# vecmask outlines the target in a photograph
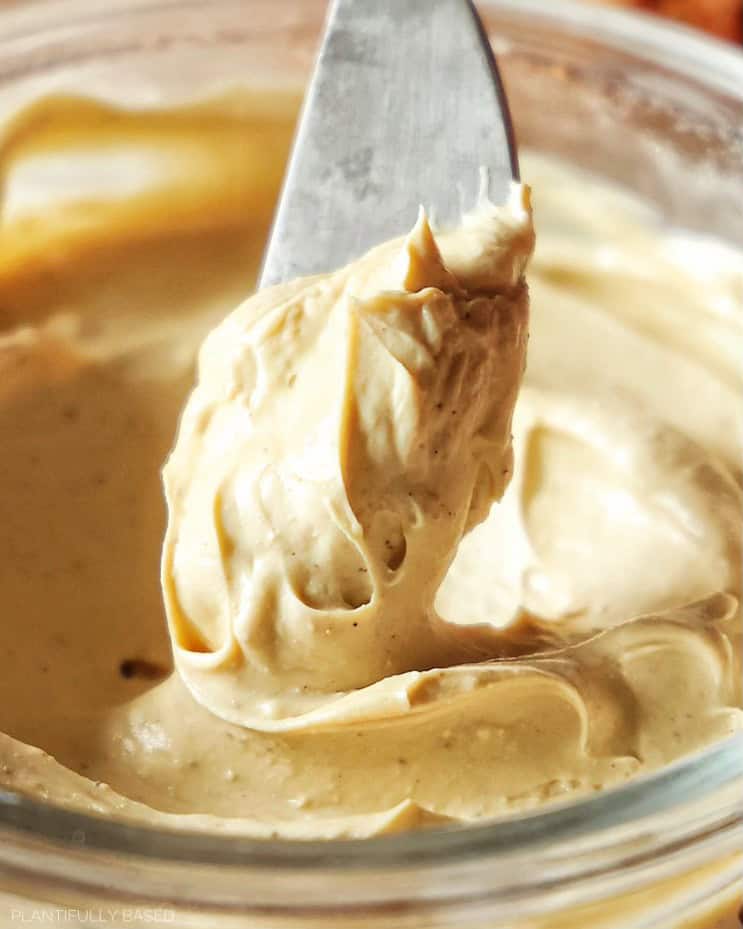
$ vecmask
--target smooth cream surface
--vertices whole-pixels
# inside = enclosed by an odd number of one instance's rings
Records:
[[[497,361],[513,386],[522,351],[510,337],[492,358],[472,362],[515,314],[502,277],[484,284],[487,327],[466,330],[458,317],[470,296],[461,252],[420,224],[406,245],[374,252],[362,270],[248,302],[210,336],[201,359],[205,406],[228,411],[222,445],[215,421],[200,432],[194,393],[167,473],[168,495],[203,485],[209,512],[186,506],[176,518],[203,520],[220,544],[199,554],[170,541],[173,587],[190,625],[175,623],[176,642],[206,673],[188,681],[194,690],[222,672],[209,664],[229,640],[243,669],[258,655],[267,671],[239,684],[254,700],[229,708],[219,687],[199,699],[250,727],[223,720],[200,704],[173,670],[157,572],[165,519],[159,476],[193,379],[194,355],[205,334],[248,296],[291,136],[294,103],[247,96],[177,112],[129,115],[74,100],[43,101],[8,128],[3,148],[4,224],[0,237],[0,606],[6,627],[0,702],[0,785],[65,805],[163,825],[292,837],[363,835],[512,813],[619,783],[740,729],[740,590],[743,260],[730,248],[663,229],[650,209],[562,166],[525,156],[522,169],[533,190],[538,246],[529,270],[531,313],[528,367],[513,418],[514,471],[504,496],[482,520],[508,466],[510,386],[489,406],[474,384]],[[234,604],[250,602],[233,567],[265,537],[237,517],[256,510],[254,462],[263,437],[282,443],[263,519],[279,530],[267,567],[282,581],[265,587],[302,605],[294,638],[274,622],[234,624]],[[398,492],[411,473],[404,452],[419,435],[429,462],[441,434],[458,451],[434,473],[452,496],[451,513],[417,540]],[[412,620],[422,632],[384,668],[383,649],[354,653],[352,631],[372,641],[391,615],[375,608],[410,564],[421,575],[427,559],[432,572]],[[411,417],[411,370],[439,372],[423,348],[452,370],[454,346],[436,336],[453,318],[471,378],[460,383],[468,410],[443,420],[450,389],[431,376]],[[328,481],[321,502],[307,490],[308,472],[290,461],[313,431],[324,437],[309,383],[326,392],[335,441],[319,442],[314,479]],[[321,338],[357,355],[364,391],[322,364]],[[380,686],[393,692],[389,703],[332,718],[344,696]],[[288,519],[292,493],[327,527],[329,499],[337,534],[317,533]],[[91,178],[103,178],[114,151],[133,169],[123,189],[90,188]],[[302,640],[306,611],[318,609],[351,629]],[[329,310],[314,339],[306,307],[318,287]],[[277,435],[270,427],[273,401],[297,426]],[[250,434],[238,393],[263,403]],[[232,598],[221,612],[197,599],[202,570],[208,597]],[[63,171],[86,158],[85,190]],[[475,455],[464,453],[486,423],[490,442]],[[351,569],[371,565],[376,573],[368,586]],[[425,288],[436,294],[430,323],[424,314]],[[327,574],[310,571],[315,562],[345,566]],[[383,339],[378,325],[391,313],[395,323]],[[439,575],[468,527],[438,591]],[[296,660],[295,646],[323,662]],[[509,313],[492,313],[492,303],[505,299]],[[224,408],[215,400],[238,384]],[[284,377],[283,390],[259,392]],[[395,391],[372,388],[390,377]],[[413,674],[413,686],[388,685]],[[467,494],[485,486],[472,508]],[[448,466],[467,480],[448,480]]]
[[[436,707],[440,690],[448,702],[478,679],[479,669],[459,667],[492,654],[497,636],[488,648],[488,627],[476,627],[470,636],[435,613],[432,603],[463,534],[482,521],[503,493],[512,470],[511,419],[526,359],[528,304],[524,272],[534,241],[527,189],[514,185],[509,205],[500,210],[485,200],[452,234],[434,236],[424,213],[407,239],[383,245],[338,273],[262,291],[229,316],[208,338],[200,351],[198,384],[185,409],[175,448],[164,473],[170,515],[163,556],[163,588],[178,671],[198,700],[222,718],[259,730],[282,730],[383,720]]]

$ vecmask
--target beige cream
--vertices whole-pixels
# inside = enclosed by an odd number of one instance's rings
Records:
[[[507,491],[482,520],[508,466],[508,421],[523,350],[505,321],[523,317],[503,265],[483,289],[491,326],[471,332],[454,324],[470,362],[501,330],[510,335],[496,355],[469,369],[492,379],[491,361],[509,374],[496,408],[481,404],[473,391],[464,421],[445,433],[467,482],[447,482],[445,463],[429,472],[452,493],[452,513],[432,534],[430,554],[414,537],[396,545],[411,523],[397,493],[411,479],[399,456],[400,438],[419,434],[430,455],[448,392],[430,386],[420,393],[419,416],[409,418],[412,377],[391,362],[400,332],[414,332],[401,354],[416,365],[470,298],[461,251],[420,223],[406,245],[383,249],[362,268],[243,304],[205,343],[200,390],[215,408],[237,372],[221,359],[240,360],[246,330],[269,378],[287,377],[284,390],[265,395],[259,426],[291,457],[319,424],[305,380],[323,384],[336,426],[352,406],[354,443],[319,443],[316,465],[333,464],[327,499],[334,501],[338,534],[301,535],[292,549],[284,497],[270,512],[279,527],[281,558],[301,551],[299,571],[271,564],[276,592],[340,621],[365,612],[370,638],[388,621],[375,604],[395,594],[392,577],[431,558],[430,585],[413,618],[423,633],[386,668],[373,648],[366,671],[349,631],[303,642],[324,665],[297,660],[280,611],[261,612],[269,672],[199,694],[201,701],[249,726],[224,721],[200,703],[172,669],[157,569],[166,521],[159,476],[192,382],[194,354],[205,334],[249,295],[291,135],[294,102],[244,97],[178,113],[125,115],[73,101],[44,101],[10,128],[3,148],[4,204],[0,288],[0,607],[8,629],[0,682],[0,784],[71,807],[172,826],[292,837],[360,835],[509,814],[604,787],[653,769],[740,728],[741,360],[743,277],[741,256],[722,245],[663,230],[649,209],[564,167],[524,157],[523,172],[533,188],[538,243],[528,274],[531,294],[529,361],[513,419],[514,473]],[[203,561],[206,597],[234,597],[222,612],[194,606],[199,571],[178,575],[177,547],[170,538],[173,590],[189,624],[174,623],[181,668],[197,691],[226,641],[244,669],[254,654],[231,606],[245,596],[234,575],[220,588],[207,579],[262,542],[239,524],[237,500],[214,510],[223,486],[254,477],[241,455],[259,446],[231,441],[241,413],[233,396],[224,455],[212,430],[198,431],[192,399],[166,479],[172,496],[184,468],[205,466],[202,485],[222,547]],[[327,299],[317,334],[346,351],[353,341],[367,392],[319,367],[320,352],[288,311],[321,289]],[[86,154],[92,177],[112,153],[135,148],[140,157],[126,190],[75,193],[74,177],[59,185],[60,154]],[[273,476],[301,495],[325,528],[328,513],[306,490],[308,471],[287,466]],[[350,320],[386,318],[396,316],[390,344],[372,330],[349,341]],[[323,562],[374,569],[368,586],[347,570],[321,575],[309,570],[314,545]],[[282,439],[269,429],[271,401],[298,422]],[[494,475],[469,517],[467,500],[483,464]],[[423,330],[422,287],[437,294],[433,328]],[[486,422],[494,425],[488,449],[466,452],[474,433]],[[399,404],[379,388],[384,364],[393,370]],[[373,525],[377,492],[391,502],[381,530]],[[47,182],[46,199],[23,197],[25,180]],[[284,331],[287,365],[263,350]],[[352,709],[364,687],[393,696]],[[236,709],[222,702],[233,686],[250,699]],[[337,687],[326,672],[329,657],[345,675]],[[393,461],[398,484],[379,488]],[[467,527],[439,591],[435,586]],[[514,202],[512,219],[523,224],[523,204]],[[198,454],[174,465],[192,442]],[[358,499],[368,481],[376,496]]]
[[[200,352],[198,385],[185,408],[175,449],[164,471],[170,515],[163,556],[163,587],[178,671],[198,700],[222,718],[258,730],[279,730],[359,723],[396,717],[437,706],[434,690],[443,689],[449,701],[461,686],[471,690],[471,675],[420,673],[487,657],[498,645],[486,627],[469,632],[438,617],[432,603],[462,536],[483,519],[503,493],[512,470],[511,419],[526,358],[528,303],[524,271],[534,240],[526,188],[514,186],[510,204],[500,211],[485,200],[455,233],[434,237],[424,213],[406,240],[383,245],[339,273],[262,291],[233,313],[208,337]]]

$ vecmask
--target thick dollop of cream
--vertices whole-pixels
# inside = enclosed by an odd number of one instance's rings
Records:
[[[423,211],[408,238],[383,245],[341,271],[262,291],[238,308],[207,339],[200,352],[198,384],[186,406],[176,445],[164,471],[169,518],[161,569],[167,613],[178,671],[198,701],[225,720],[263,730],[332,725],[408,712],[420,672],[492,657],[495,641],[489,627],[471,631],[443,620],[432,604],[463,535],[486,517],[494,500],[500,500],[512,472],[511,419],[525,363],[529,299],[523,273],[535,243],[527,188],[514,184],[508,205],[498,209],[485,200],[454,231],[434,236]]]

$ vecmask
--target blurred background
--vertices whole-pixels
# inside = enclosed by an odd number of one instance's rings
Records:
[[[743,44],[743,0],[582,0],[582,2],[600,5],[640,9],[658,15],[667,17],[706,31],[723,39]],[[26,3],[30,0],[0,0],[0,10],[5,7]]]
[[[584,0],[584,2],[639,9],[674,19],[704,30],[719,37],[740,43],[743,43],[743,0]]]

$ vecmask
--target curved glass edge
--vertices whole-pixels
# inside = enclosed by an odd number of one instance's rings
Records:
[[[499,864],[522,861],[526,852],[549,861],[550,849],[561,843],[559,855],[566,855],[566,845],[573,842],[578,855],[585,857],[610,846],[615,853],[625,838],[620,831],[632,824],[634,856],[660,851],[653,824],[662,819],[665,846],[671,849],[717,829],[732,830],[741,848],[740,829],[743,824],[743,733],[659,772],[597,795],[513,820],[359,840],[292,842],[163,830],[108,821],[92,815],[72,812],[16,794],[0,791],[0,858],[18,837],[49,840],[63,847],[196,864],[311,871],[333,867],[344,870],[385,869],[423,865],[497,857]],[[717,40],[699,35],[686,27],[657,22],[648,16],[592,7],[568,0],[496,0],[483,5],[496,14],[538,18],[559,30],[588,35],[616,48],[629,49],[642,56],[666,58],[675,70],[686,72],[743,102],[743,54]],[[44,34],[73,32],[77,24],[108,24],[116,16],[189,9],[203,11],[202,0],[110,0],[103,13],[91,15],[88,0],[65,3],[33,0],[19,9],[3,11],[0,41],[23,55],[39,40],[39,23],[44,22]],[[704,802],[710,808],[702,815],[687,815]],[[317,0],[310,7],[318,13],[325,4]]]
[[[145,857],[206,864],[231,865],[312,871],[331,866],[346,869],[371,869],[440,864],[455,856],[459,861],[497,856],[500,864],[519,858],[524,852],[539,853],[546,861],[559,843],[560,858],[570,853],[570,845],[577,854],[592,854],[610,846],[614,852],[623,841],[630,838],[635,856],[643,853],[643,842],[651,841],[657,852],[656,826],[662,821],[663,842],[670,847],[719,827],[743,827],[743,732],[721,743],[654,773],[592,796],[541,811],[490,823],[450,827],[360,840],[346,839],[294,841],[248,838],[166,830],[111,821],[92,815],[69,811],[10,792],[0,791],[0,830],[12,829],[75,847],[136,854]],[[623,829],[631,825],[632,835],[623,834]]]
[[[600,40],[609,47],[631,52],[642,57],[652,57],[660,52],[674,69],[703,79],[710,88],[723,91],[743,102],[743,51],[729,43],[680,23],[666,20],[640,10],[627,10],[587,4],[578,0],[476,0],[485,12],[521,19],[538,19],[542,25],[551,25],[561,31]],[[203,0],[110,0],[96,12],[91,11],[89,0],[27,0],[23,4],[3,10],[0,22],[0,40],[4,46],[4,59],[8,59],[8,52],[26,53],[33,50],[41,30],[46,37],[70,35],[78,27],[110,26],[112,20],[126,18],[139,14],[167,14],[176,10],[182,20],[203,10]],[[301,12],[295,18],[320,23],[328,0],[303,0]],[[296,4],[289,0],[272,0],[278,11],[296,10]],[[214,6],[231,5],[219,0]]]
[[[599,39],[609,47],[631,52],[640,57],[653,57],[659,52],[664,53],[673,69],[698,78],[701,74],[709,87],[726,93],[743,103],[743,51],[732,44],[675,21],[662,20],[657,16],[637,9],[627,10],[583,3],[576,0],[487,0],[482,5],[496,13],[504,13],[521,19],[536,18],[543,24],[551,24],[562,31],[569,30],[573,35]]]

